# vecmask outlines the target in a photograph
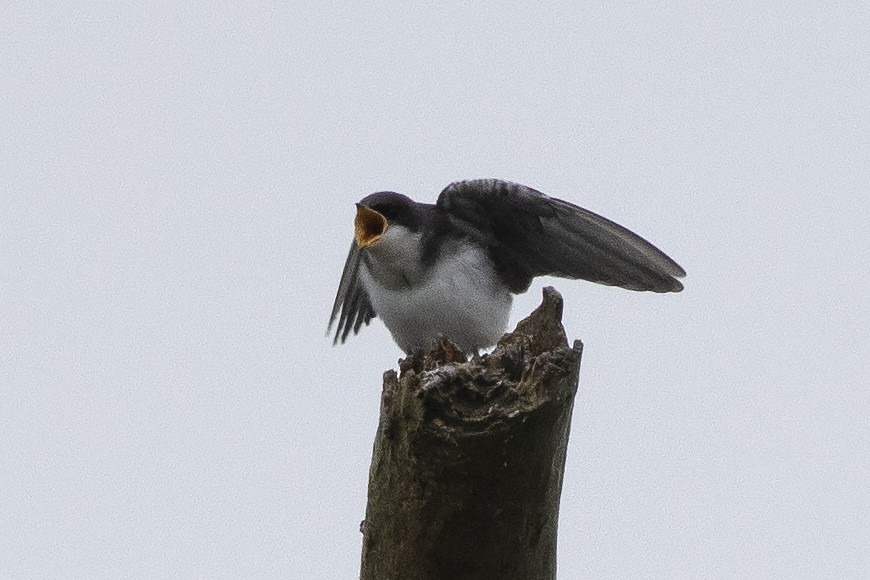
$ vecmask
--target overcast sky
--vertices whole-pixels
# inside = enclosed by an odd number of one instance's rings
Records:
[[[358,572],[368,472],[383,373],[402,355],[378,320],[343,347],[333,348],[324,331],[351,235],[355,201],[374,190],[395,190],[429,202],[453,179],[484,177],[511,179],[603,214],[652,240],[688,270],[683,294],[649,295],[573,281],[542,279],[515,301],[512,325],[539,303],[541,286],[553,283],[564,295],[566,331],[586,344],[565,475],[559,534],[560,578],[651,577],[870,577],[870,12],[866,3],[750,2],[715,7],[673,2],[650,4],[449,2],[422,9],[402,3],[52,3],[4,3],[0,37],[0,578],[353,578]]]

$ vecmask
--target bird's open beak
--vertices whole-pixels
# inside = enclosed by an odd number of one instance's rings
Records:
[[[357,204],[357,212],[354,223],[355,227],[355,237],[357,245],[361,248],[371,245],[379,239],[387,229],[388,223],[385,217],[378,212],[362,205]]]

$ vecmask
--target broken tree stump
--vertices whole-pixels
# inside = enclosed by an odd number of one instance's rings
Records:
[[[562,299],[556,290],[547,287],[542,304],[512,332],[505,335],[492,353],[466,361],[466,356],[447,340],[439,340],[428,353],[416,352],[400,362],[400,377],[393,369],[384,373],[381,412],[370,471],[366,518],[363,523],[362,580],[452,579],[476,578],[511,579],[555,579],[558,512],[574,396],[576,392],[582,347],[578,340],[570,349],[561,323]]]

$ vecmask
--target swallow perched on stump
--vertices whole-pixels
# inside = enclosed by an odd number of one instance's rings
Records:
[[[680,292],[685,271],[663,252],[633,232],[593,212],[516,183],[491,179],[454,182],[441,192],[435,204],[420,203],[396,192],[377,192],[357,202],[354,235],[330,317],[329,328],[337,321],[335,342],[343,341],[377,316],[381,318],[400,348],[407,353],[429,346],[439,336],[446,337],[467,353],[494,345],[506,330],[513,295],[527,291],[534,277],[546,275],[590,281],[637,291]]]

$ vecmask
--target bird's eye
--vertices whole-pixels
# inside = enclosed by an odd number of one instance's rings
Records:
[[[386,206],[382,204],[378,204],[371,207],[371,208],[379,213],[389,220],[393,220],[396,214],[392,207]]]

